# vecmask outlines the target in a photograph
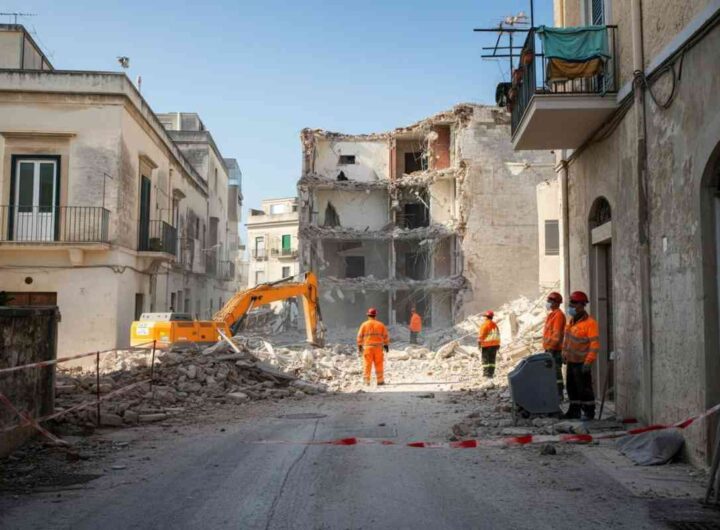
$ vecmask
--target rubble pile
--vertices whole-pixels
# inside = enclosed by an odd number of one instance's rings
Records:
[[[152,390],[147,382],[102,402],[100,424],[112,426],[158,421],[185,410],[208,402],[241,403],[253,400],[295,398],[326,391],[325,386],[312,384],[276,369],[253,355],[247,340],[236,337],[237,353],[222,342],[201,351],[196,347],[159,353],[155,363]],[[150,378],[150,352],[128,352],[118,351],[102,357],[99,385],[102,395]],[[56,411],[64,410],[80,403],[94,400],[97,389],[96,372],[76,368],[57,372],[56,381]],[[76,424],[96,423],[96,412],[94,406],[63,415],[63,421]]]

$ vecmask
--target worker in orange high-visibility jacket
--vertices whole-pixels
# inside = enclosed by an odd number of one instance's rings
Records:
[[[500,336],[498,328],[493,319],[495,314],[491,309],[483,313],[484,320],[481,325],[479,330],[478,343],[481,353],[483,371],[483,375],[490,378],[494,376],[497,353],[500,346]]]
[[[592,383],[592,366],[598,355],[600,348],[598,324],[585,310],[588,300],[587,295],[581,291],[571,293],[568,314],[571,318],[566,326],[563,343],[562,356],[567,365],[567,389],[570,405],[565,417],[572,419],[580,419],[582,411],[583,419],[590,420],[594,419],[595,411],[595,398]]]
[[[377,319],[377,310],[371,307],[367,312],[368,319],[360,326],[357,337],[358,353],[363,356],[364,364],[364,384],[369,385],[371,381],[372,369],[374,365],[377,385],[384,385],[384,351],[389,352],[389,337],[387,329],[384,324]]]
[[[422,330],[422,318],[417,312],[415,307],[412,307],[411,312],[410,321],[409,319],[410,342],[412,344],[417,344],[418,335]]]
[[[559,396],[562,402],[564,387],[562,369],[562,350],[566,320],[564,313],[559,307],[563,300],[561,293],[556,292],[552,292],[547,296],[546,307],[548,313],[545,323],[543,333],[543,348],[545,352],[551,354],[554,360],[556,371],[556,379]]]

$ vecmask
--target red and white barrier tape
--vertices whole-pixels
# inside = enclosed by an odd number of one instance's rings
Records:
[[[60,445],[68,446],[69,443],[57,437],[42,427],[39,422],[28,415],[27,413],[21,412],[17,409],[3,393],[0,393],[0,400],[6,407],[17,415],[22,421],[20,425],[13,427],[13,429],[26,426],[31,426],[54,443]]]
[[[251,443],[264,444],[353,446],[357,445],[373,445],[400,446],[416,448],[439,448],[462,449],[482,447],[491,447],[549,443],[589,443],[594,441],[617,438],[630,435],[636,435],[647,432],[672,428],[684,429],[697,421],[720,411],[720,403],[704,412],[695,416],[673,424],[656,424],[624,431],[613,431],[597,435],[585,434],[535,435],[529,434],[517,436],[487,439],[469,439],[451,442],[432,442],[418,441],[403,443],[399,443],[389,440],[352,437],[331,440],[307,441],[257,441]]]
[[[141,347],[152,344],[152,341],[124,349],[112,349],[108,350],[84,353],[73,356],[27,364],[23,365],[0,369],[0,374],[13,372],[16,371],[33,368],[39,368],[46,367],[76,359],[105,354],[118,351],[129,351],[137,349],[145,349]]]
[[[101,402],[128,391],[133,388],[150,382],[150,379],[145,379],[120,388],[103,395],[98,399],[85,402],[40,418],[32,419],[32,421],[39,423],[59,418],[69,413],[97,405],[98,402]],[[20,424],[5,428],[0,431],[0,433],[9,432],[25,424],[22,423]],[[6,400],[0,399],[5,405],[9,404],[11,409],[15,410],[14,406],[9,401],[6,397],[0,394]]]

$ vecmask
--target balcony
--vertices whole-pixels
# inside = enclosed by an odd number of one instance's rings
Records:
[[[550,61],[544,54],[540,39],[534,30],[530,30],[524,45],[519,67],[513,75],[513,85],[511,89],[512,140],[514,150],[577,149],[585,143],[617,109],[617,87],[616,38],[617,26],[606,26],[609,59],[604,61],[601,73],[577,78],[547,77]]]
[[[138,250],[142,252],[154,252],[168,254],[175,256],[177,253],[177,232],[176,228],[165,222],[160,220],[150,220],[145,227],[141,226],[140,236]]]
[[[293,259],[297,258],[298,254],[297,249],[287,248],[282,248],[278,249],[276,248],[271,250],[271,255],[280,259]]]
[[[83,246],[91,244],[109,244],[109,219],[110,213],[107,209],[100,207],[72,206],[26,206],[6,205],[0,207],[0,243],[11,243],[19,245],[64,245]]]
[[[263,261],[267,260],[267,254],[266,249],[262,248],[257,248],[253,250],[252,251],[252,258],[257,261]]]

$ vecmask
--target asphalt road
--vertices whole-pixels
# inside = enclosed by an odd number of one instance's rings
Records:
[[[263,404],[257,414],[193,429],[134,444],[127,454],[117,454],[112,462],[106,462],[104,476],[85,485],[83,490],[0,498],[0,528],[132,529],[137,528],[202,529],[422,529],[463,528],[522,529],[659,528],[649,517],[648,500],[633,495],[582,453],[590,448],[561,447],[557,456],[541,456],[537,447],[460,450],[423,449],[389,446],[317,446],[252,442],[318,440],[350,436],[388,438],[396,441],[446,439],[449,427],[466,409],[450,401],[451,396],[439,391],[434,398],[422,398],[410,387],[391,392],[319,397],[292,404]],[[278,416],[303,412],[323,415],[313,419],[292,419]],[[112,472],[111,464],[120,462],[128,467]]]

